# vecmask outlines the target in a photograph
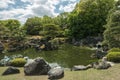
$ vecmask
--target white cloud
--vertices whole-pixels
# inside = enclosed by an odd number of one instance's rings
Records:
[[[23,8],[19,7],[18,8],[14,8],[14,7],[8,10],[4,10],[0,11],[0,19],[10,19],[8,18],[16,19],[20,20],[23,24],[27,18],[35,16],[39,16],[40,17],[46,15],[51,16],[55,16],[59,14],[59,12],[55,13],[57,12],[55,12],[56,8],[55,6],[64,2],[64,1],[68,1],[70,3],[64,6],[62,5],[56,10],[61,11],[69,12],[73,10],[77,0],[20,0],[27,5]],[[15,4],[15,0],[1,0],[0,3],[0,7],[1,9],[5,9],[9,7],[9,4]],[[26,4],[27,3],[26,2],[30,3],[31,4]]]
[[[28,9],[29,10],[21,9],[13,9],[9,10],[5,10],[0,12],[0,19],[4,20],[7,19],[17,19],[21,21],[21,22],[25,22],[26,19],[25,18],[31,17],[33,15],[32,11]]]
[[[32,7],[31,5],[31,8],[35,15],[36,14],[38,16],[45,16],[43,15],[53,16],[57,14],[54,12],[55,8],[55,4],[56,5],[60,2],[57,0],[45,0],[47,1],[43,0],[38,0],[40,1],[36,1],[33,5]]]
[[[62,2],[64,1],[75,2],[79,0],[61,0]]]
[[[53,16],[58,14],[54,12],[55,8],[55,5],[59,4],[60,0],[22,0],[20,1],[27,2],[31,3],[32,4],[27,7],[28,10],[28,8],[31,9],[36,16],[43,16],[44,15]]]
[[[67,5],[66,6],[60,5],[59,10],[65,12],[71,12],[74,8],[76,4],[77,3],[71,3]]]
[[[10,7],[7,5],[11,4],[15,4],[14,0],[0,0],[0,9],[4,9]]]

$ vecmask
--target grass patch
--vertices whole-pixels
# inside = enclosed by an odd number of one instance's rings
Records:
[[[119,73],[120,75],[120,69],[119,71],[120,67],[120,64],[114,64],[116,65],[110,68],[105,70],[101,70],[91,69],[83,71],[67,71],[69,70],[65,71],[65,75],[63,79],[60,80],[119,80],[120,78]],[[19,68],[21,73],[19,74],[10,75],[6,76],[1,76],[1,74],[5,71],[7,67],[0,67],[0,80],[49,80],[46,78],[48,78],[47,74],[45,77],[45,75],[39,76],[25,76],[23,70],[23,68]]]

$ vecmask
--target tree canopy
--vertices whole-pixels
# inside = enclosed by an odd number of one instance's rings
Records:
[[[114,6],[114,0],[80,0],[80,2],[76,4],[75,9],[71,12],[65,12],[61,13],[57,16],[56,17],[52,17],[45,15],[42,17],[32,17],[27,19],[24,25],[20,25],[22,24],[17,20],[13,19],[3,20],[0,21],[0,34],[1,36],[18,37],[23,37],[27,34],[28,35],[41,35],[53,37],[59,36],[60,37],[68,37],[71,39],[80,40],[87,37],[91,36],[95,36],[102,35],[103,37],[103,33],[106,28],[105,34],[104,32],[105,38],[105,40],[108,42],[106,33],[107,34],[109,30],[110,31],[107,26],[119,24],[118,19],[117,21],[119,14],[119,8],[117,7],[115,8],[111,11],[111,10]],[[107,17],[108,17],[108,14],[110,14],[108,20]],[[106,27],[102,27],[106,24],[107,23]],[[115,4],[118,5],[119,3],[119,2]],[[109,13],[110,10],[111,12]],[[112,12],[115,11],[114,13]],[[106,22],[106,18],[107,20]],[[118,36],[119,38],[119,35]]]
[[[36,17],[31,17],[33,18],[28,18],[25,24],[26,34],[31,35],[39,35],[39,31],[40,31],[42,26],[41,19],[42,18]]]
[[[97,35],[102,34],[105,28],[102,26],[106,24],[106,19],[109,11],[113,6],[114,0],[81,0],[80,3],[78,3],[72,13],[70,14],[69,19],[69,24],[70,24],[69,26],[70,34],[69,36],[76,39],[80,39],[84,38],[88,36],[99,36]]]
[[[120,0],[118,0],[118,1],[115,5],[115,7],[111,10],[107,19],[107,24],[105,26],[106,29],[104,33],[104,42],[108,44],[110,48],[111,46],[111,48],[114,47],[120,47],[120,43],[119,45],[120,41]]]
[[[17,39],[23,39],[25,36],[25,30],[23,30],[23,28],[21,26],[20,22],[17,20],[13,19],[10,19],[6,20],[1,20],[0,23],[0,37],[3,38],[5,37]]]
[[[54,24],[47,24],[43,26],[43,30],[41,34],[45,36],[45,37],[49,37],[54,38],[59,35],[59,30],[60,32],[59,26]]]

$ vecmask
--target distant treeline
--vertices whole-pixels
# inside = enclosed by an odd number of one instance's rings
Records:
[[[76,4],[76,5],[75,9],[71,12],[66,12],[62,13],[55,17],[50,17],[46,15],[42,17],[34,17],[28,18],[24,24],[25,25],[21,25],[21,24],[18,20],[12,19],[4,20],[0,20],[0,38],[2,39],[6,37],[8,37],[18,39],[22,39],[26,36],[31,35],[37,35],[54,38],[57,37],[67,37],[70,39],[80,40],[89,36],[96,36],[100,35],[104,36],[105,40],[104,43],[109,45],[111,47],[115,47],[119,46],[120,48],[120,45],[119,45],[116,43],[120,42],[120,23],[119,25],[120,19],[119,21],[120,17],[120,0],[116,3],[116,1],[114,0],[80,0],[80,2]],[[112,45],[111,43],[112,43],[114,42],[117,44]],[[110,29],[113,27],[115,27],[114,29]],[[113,33],[110,33],[111,32]]]

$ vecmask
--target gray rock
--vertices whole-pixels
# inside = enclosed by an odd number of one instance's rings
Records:
[[[56,67],[60,67],[58,63],[51,63],[49,64],[51,68],[51,69]]]
[[[26,75],[47,75],[47,74],[50,69],[50,67],[46,61],[42,58],[39,57],[33,60],[27,60],[29,61],[25,64],[24,69],[25,76]]]
[[[101,61],[99,62],[93,63],[93,68],[98,69],[107,69],[112,66],[110,62],[108,62],[106,57],[103,57]]]
[[[111,65],[105,62],[101,62],[99,63],[95,63],[93,66],[93,68],[98,69],[109,69],[107,68],[111,67]]]
[[[4,71],[2,75],[6,75],[13,74],[20,73],[19,69],[18,69],[14,67],[10,67],[6,69],[5,72]]]
[[[60,67],[55,67],[51,69],[50,70],[48,73],[48,79],[53,80],[60,79],[64,77],[64,69]]]

